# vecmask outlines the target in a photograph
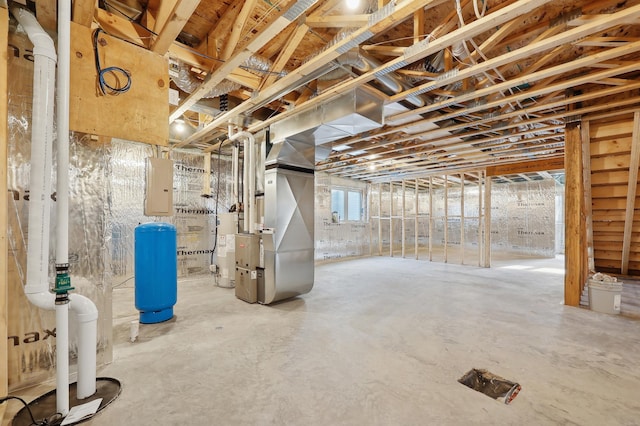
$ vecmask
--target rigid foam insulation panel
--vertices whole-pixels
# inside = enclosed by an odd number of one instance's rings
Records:
[[[315,173],[315,260],[318,261],[365,255],[369,254],[370,227],[367,210],[368,202],[368,184],[359,181],[331,176],[325,173]],[[331,199],[331,188],[336,189],[355,189],[363,192],[362,204],[364,211],[364,220],[360,222],[343,221],[338,223],[332,222]]]

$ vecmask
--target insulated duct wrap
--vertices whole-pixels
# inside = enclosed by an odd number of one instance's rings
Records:
[[[172,80],[180,90],[190,94],[203,84],[203,81],[197,78],[191,71],[192,66],[183,62],[179,62],[178,72],[178,76],[171,76]],[[266,75],[272,66],[272,62],[266,58],[261,57],[257,55],[253,55],[246,59],[243,63],[241,67],[254,74],[262,76]],[[203,96],[203,98],[215,98],[241,88],[243,85],[225,79]]]

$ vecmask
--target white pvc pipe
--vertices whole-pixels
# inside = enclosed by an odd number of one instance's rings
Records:
[[[69,411],[69,333],[68,325],[69,303],[55,305],[56,321],[56,409],[63,417],[67,415]]]
[[[249,216],[249,231],[252,235],[256,232],[257,218],[256,214],[257,210],[255,203],[256,172],[256,159],[257,157],[255,149],[256,149],[255,138],[250,134],[245,143],[250,154],[249,171],[249,208],[248,212]]]
[[[56,192],[56,265],[68,264],[68,225],[69,173],[69,96],[70,62],[70,31],[71,7],[70,0],[59,0],[57,10],[58,18],[58,63],[56,108],[57,116],[57,175]],[[56,398],[57,410],[65,417],[68,412],[69,404],[69,305],[68,302],[61,304],[56,304]]]
[[[255,167],[254,160],[255,154],[252,154],[255,146],[255,138],[251,133],[244,131],[232,134],[233,129],[232,125],[228,125],[229,141],[235,141],[241,138],[245,138],[244,146],[243,173],[243,203],[244,207],[243,222],[243,232],[255,233],[255,225],[256,221],[255,214]]]
[[[69,114],[70,80],[70,44],[71,0],[58,0],[58,56],[57,101],[57,134],[58,138],[57,147],[57,207],[56,264],[68,264],[69,202]],[[68,296],[71,301],[69,308],[74,315],[78,326],[78,365],[77,398],[82,400],[96,393],[96,362],[97,328],[98,311],[94,303],[86,297],[78,294],[73,294]]]
[[[239,201],[239,185],[238,180],[239,158],[239,150],[238,146],[234,144],[233,148],[232,163],[233,187],[233,201],[237,208]]]
[[[75,314],[75,318],[77,322],[78,338],[78,368],[77,391],[77,399],[83,399],[93,395],[96,391],[96,352],[98,311],[94,303],[85,296],[77,294],[70,294],[70,310]]]
[[[56,218],[57,222],[56,229],[56,264],[68,264],[69,194],[69,112],[70,74],[70,36],[71,0],[58,0],[57,14],[58,26],[58,47],[57,102],[57,173]]]
[[[68,318],[68,305],[55,306],[55,296],[49,292],[48,277],[48,263],[50,220],[51,168],[53,131],[56,54],[53,42],[30,12],[22,8],[12,7],[11,11],[25,31],[33,44],[34,65],[30,179],[30,189],[31,197],[29,210],[27,260],[27,277],[24,291],[30,302],[40,308],[50,310],[56,309],[56,355],[57,367],[56,384],[58,390],[56,394],[56,410],[65,417],[69,410],[68,381],[68,325],[64,326]],[[63,325],[58,327],[58,321]]]
[[[25,291],[29,301],[42,309],[54,310],[54,296],[49,292],[48,279],[48,262],[50,219],[51,163],[53,136],[54,89],[56,58],[55,48],[52,40],[40,26],[34,16],[26,10],[18,7],[12,7],[11,11],[28,35],[33,44],[34,64],[33,99],[31,147],[29,226],[27,254],[27,273]]]

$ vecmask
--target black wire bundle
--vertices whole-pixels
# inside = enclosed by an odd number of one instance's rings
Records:
[[[114,66],[103,68],[100,61],[99,50],[99,35],[101,32],[107,34],[101,29],[99,28],[94,31],[93,42],[95,64],[98,77],[98,85],[100,90],[103,95],[117,95],[128,91],[131,86],[131,76],[129,72],[122,68]],[[117,73],[121,74],[126,78],[126,82],[123,86],[119,85],[113,86],[106,82],[105,75],[111,72],[114,76],[117,83],[119,83],[119,79],[117,77]]]
[[[37,426],[43,426],[59,424],[62,420],[62,416],[58,413],[53,417],[59,417],[55,419],[44,419],[40,421],[36,421],[31,410],[31,409],[24,399],[16,396],[7,396],[0,398],[0,404],[1,404],[8,400],[13,399],[20,401],[26,408],[32,422],[31,424]]]

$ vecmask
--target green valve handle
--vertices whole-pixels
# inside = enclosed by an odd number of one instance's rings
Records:
[[[71,281],[68,273],[64,272],[65,273],[57,273],[55,283],[54,292],[58,294],[66,293],[75,289],[71,285]]]

